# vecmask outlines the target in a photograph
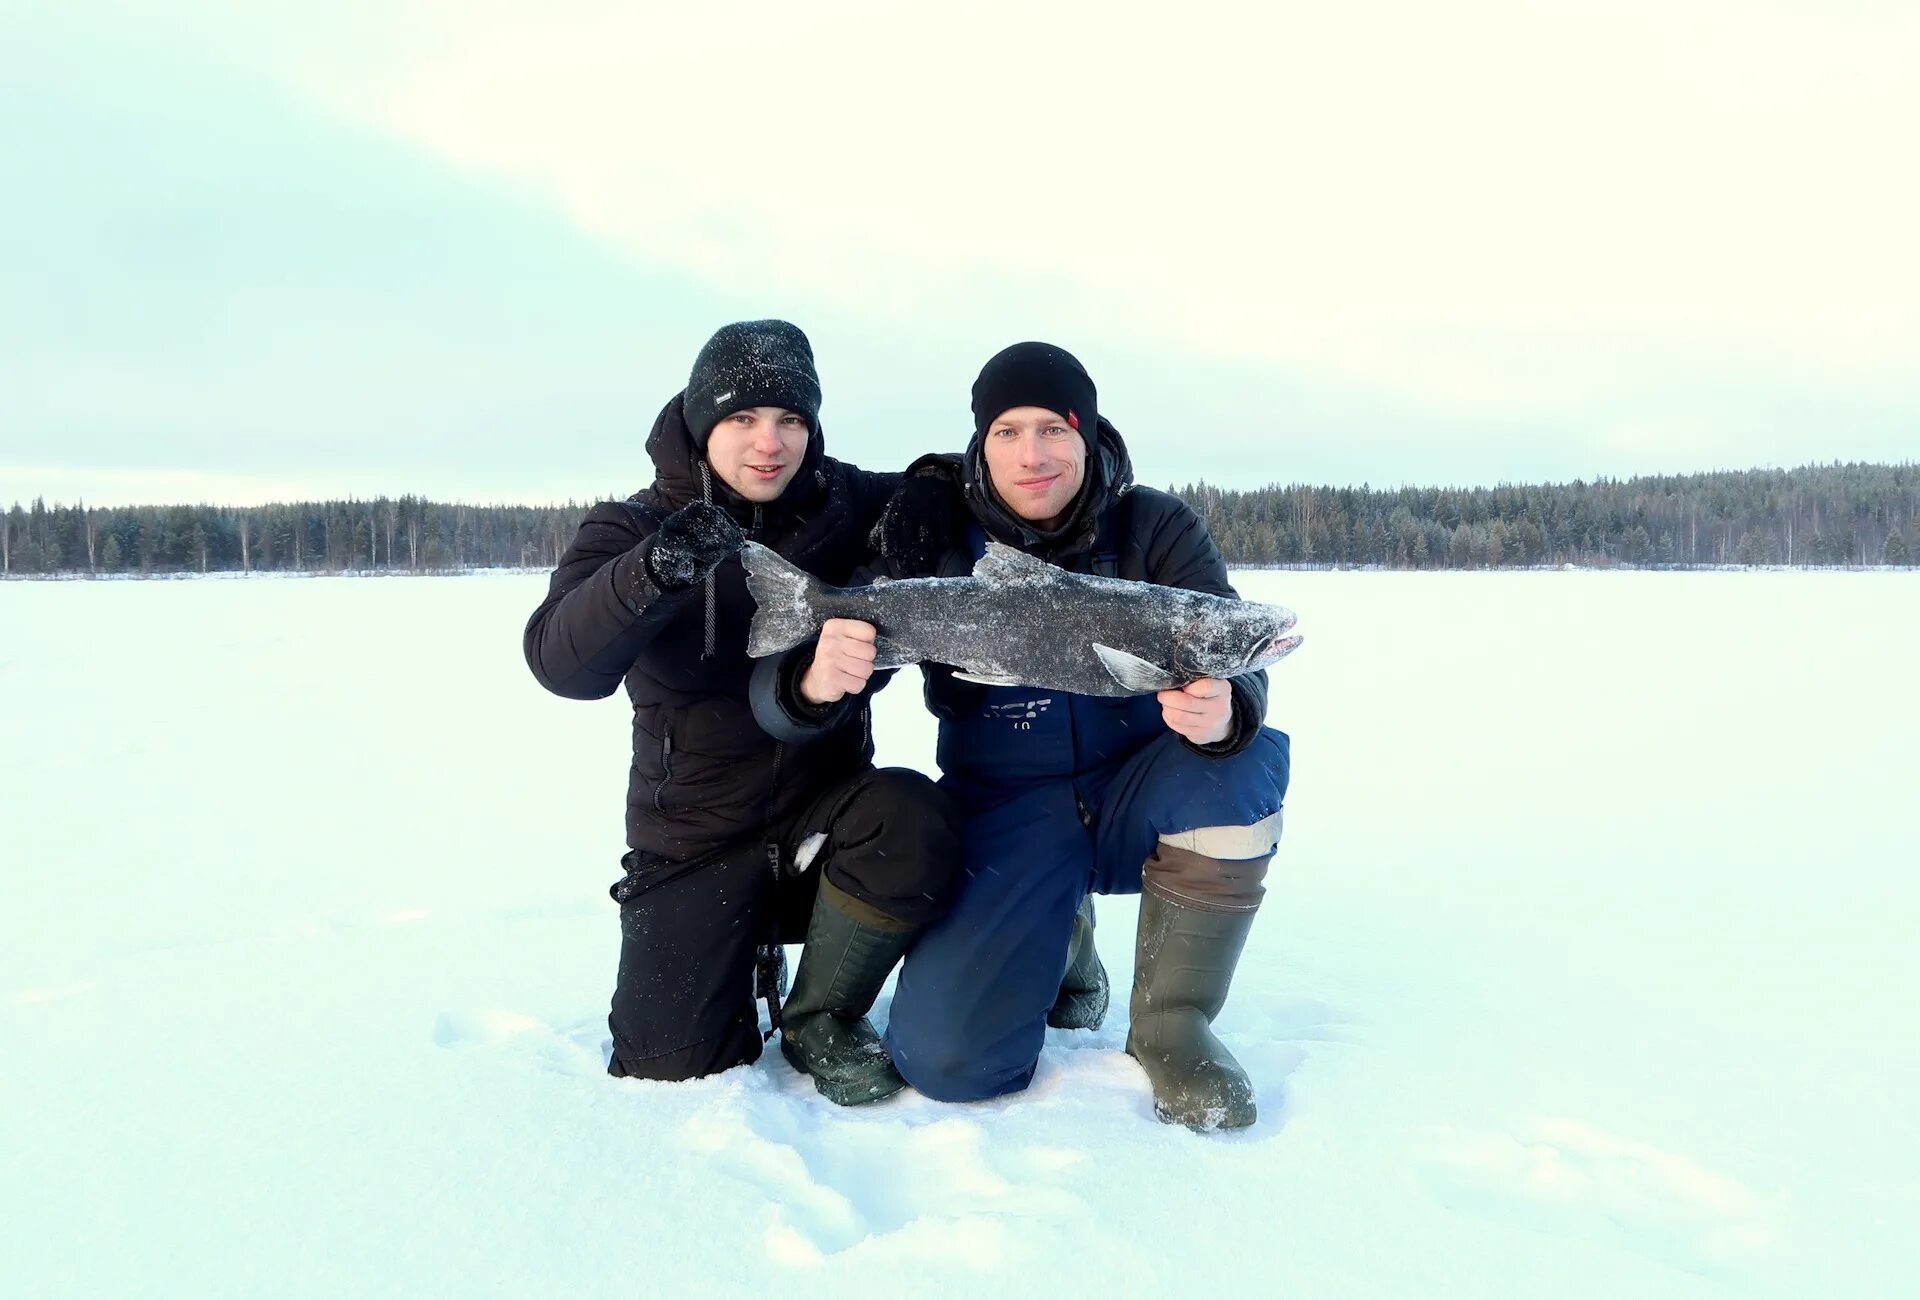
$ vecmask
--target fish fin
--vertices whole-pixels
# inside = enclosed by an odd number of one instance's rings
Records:
[[[996,542],[989,542],[984,553],[972,569],[972,576],[979,579],[1003,583],[1035,580],[1041,578],[1051,566],[1041,560],[1015,548]]]
[[[1011,676],[964,672],[956,670],[952,675],[955,679],[987,686],[1016,686],[1028,684],[1019,679]]]
[[[920,662],[920,657],[907,650],[898,643],[882,635],[877,635],[875,641],[875,658],[873,666],[876,670],[897,668]]]
[[[1151,693],[1173,688],[1179,684],[1178,680],[1166,669],[1132,654],[1095,642],[1092,648],[1107,670],[1119,684],[1136,693]]]
[[[764,545],[749,541],[742,546],[741,559],[747,574],[747,585],[758,607],[749,629],[748,654],[757,658],[784,651],[816,634],[821,623],[813,608],[813,599],[827,591],[826,586]]]

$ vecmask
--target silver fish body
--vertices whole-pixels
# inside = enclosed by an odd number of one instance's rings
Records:
[[[750,590],[759,605],[749,635],[749,653],[756,657],[776,653],[813,637],[828,618],[858,619],[877,631],[876,667],[897,667],[924,661],[951,665],[966,680],[1121,697],[1167,689],[1204,677],[1225,678],[1264,669],[1297,648],[1303,638],[1289,634],[1296,616],[1283,607],[1140,582],[1073,573],[1009,547],[992,542],[970,576],[887,581],[856,588],[834,588],[819,582],[765,547],[750,542],[742,552]]]

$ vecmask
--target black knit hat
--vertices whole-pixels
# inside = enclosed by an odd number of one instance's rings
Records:
[[[704,451],[711,429],[722,419],[738,411],[761,406],[781,407],[805,416],[812,432],[818,434],[822,394],[809,340],[799,328],[782,320],[755,320],[725,325],[712,336],[695,359],[684,397],[685,420],[696,445]]]
[[[1092,446],[1097,419],[1095,385],[1081,363],[1064,349],[1042,342],[1024,342],[1007,347],[990,359],[982,369],[971,390],[975,437],[983,435],[993,420],[1006,411],[1021,406],[1039,407],[1062,414]]]

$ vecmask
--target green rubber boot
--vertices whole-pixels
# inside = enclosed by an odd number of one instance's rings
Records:
[[[1142,893],[1126,1051],[1143,1066],[1151,1082],[1158,1118],[1201,1131],[1239,1128],[1254,1124],[1257,1114],[1252,1081],[1210,1028],[1226,1000],[1234,970],[1252,925],[1255,910],[1211,911],[1182,906],[1148,890]]]
[[[1110,1002],[1110,982],[1095,945],[1095,921],[1092,894],[1084,896],[1075,915],[1067,966],[1054,1004],[1047,1017],[1048,1026],[1064,1029],[1096,1029],[1102,1024]]]
[[[887,977],[908,946],[917,929],[841,891],[823,877],[791,991],[782,1008],[781,1051],[792,1067],[812,1077],[819,1092],[838,1105],[858,1105],[888,1097],[905,1086],[878,1034],[866,1017]]]

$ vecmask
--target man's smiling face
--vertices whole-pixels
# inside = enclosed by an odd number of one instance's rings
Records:
[[[778,407],[754,407],[732,413],[715,423],[707,442],[706,458],[716,474],[741,497],[756,504],[776,501],[797,472],[805,454],[810,425],[803,415]]]

